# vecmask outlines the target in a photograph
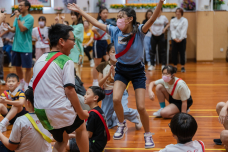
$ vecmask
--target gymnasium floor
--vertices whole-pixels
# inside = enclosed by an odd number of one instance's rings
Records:
[[[212,142],[214,138],[219,138],[221,130],[223,130],[223,126],[218,122],[218,118],[217,114],[215,110],[216,104],[221,101],[228,101],[228,64],[224,60],[219,62],[201,62],[197,63],[191,62],[186,64],[186,73],[180,73],[180,66],[178,72],[176,76],[183,79],[186,82],[190,89],[193,100],[193,105],[190,109],[190,114],[194,116],[197,121],[198,125],[198,129],[196,135],[194,136],[194,140],[201,140],[205,143],[206,151],[215,152],[220,152],[225,151],[224,147],[216,145]],[[176,140],[172,136],[170,128],[168,126],[170,119],[155,118],[152,116],[153,112],[159,110],[159,104],[157,98],[153,101],[149,100],[148,94],[146,90],[146,100],[145,102],[146,108],[150,117],[150,126],[151,132],[156,133],[153,137],[155,144],[155,148],[148,150],[144,149],[144,144],[143,129],[136,131],[133,123],[127,122],[128,126],[128,130],[126,134],[123,139],[119,140],[114,140],[111,138],[106,147],[106,152],[122,152],[126,151],[130,152],[153,151],[158,151],[164,147],[169,144],[176,144]],[[84,83],[84,85],[87,89],[92,83],[92,69],[90,68],[88,63],[85,63],[82,73],[82,80]],[[161,78],[160,66],[157,66],[155,71],[150,72],[146,71],[147,81],[147,87],[150,82]],[[132,84],[129,89],[129,104],[128,104],[130,108],[136,108],[135,100],[134,96],[134,92]],[[15,72],[15,68],[10,68],[4,67],[5,76],[11,72]],[[9,137],[12,126],[8,126],[8,131],[3,134]],[[110,129],[111,137],[112,137],[116,130],[116,128],[112,128],[114,129]],[[6,87],[0,85],[0,91],[3,92]],[[2,120],[2,116],[0,116],[0,120]]]

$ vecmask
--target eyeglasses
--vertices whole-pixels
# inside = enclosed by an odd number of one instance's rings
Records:
[[[72,38],[68,38],[65,40],[70,40],[74,42],[77,40],[74,38],[70,39]]]
[[[26,6],[24,5],[19,5],[19,7]]]

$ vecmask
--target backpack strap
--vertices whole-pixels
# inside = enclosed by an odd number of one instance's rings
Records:
[[[199,143],[202,147],[202,152],[205,152],[205,147],[203,142],[199,140],[198,141]]]
[[[9,100],[8,96],[7,91],[5,91],[3,92],[7,99]]]
[[[38,32],[42,42],[45,44],[49,44],[50,43],[45,43],[41,34],[39,26],[38,28],[37,26]]]
[[[106,32],[103,34],[103,35],[98,38],[95,38],[95,36],[94,36],[94,40],[100,40],[105,36]]]
[[[135,37],[136,34],[134,34],[129,41],[126,47],[123,51],[118,53],[118,54],[115,55],[116,59],[117,59],[127,53],[130,48],[132,45],[134,41]]]
[[[106,123],[103,117],[97,110],[93,109],[88,112],[90,113],[91,112],[95,112],[100,118],[104,125],[106,131],[107,137],[107,141],[111,140],[110,139],[110,134]]]
[[[178,82],[183,79],[179,78],[175,83],[171,93],[171,96],[173,96],[175,90]]]
[[[41,132],[33,118],[32,118],[28,113],[24,115],[29,119],[29,120],[32,124],[36,131],[41,134],[42,137],[49,143],[53,142],[52,141],[48,136]]]
[[[32,88],[33,88],[33,91],[35,91],[35,89],[38,83],[47,69],[53,60],[57,58],[59,56],[64,54],[60,52],[56,53],[53,57],[51,57],[45,65],[38,74],[34,80]]]
[[[114,92],[113,91],[112,89],[110,93],[105,93],[105,95],[110,95]]]

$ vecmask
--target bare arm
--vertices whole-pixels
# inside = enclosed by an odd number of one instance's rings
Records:
[[[82,119],[83,120],[88,118],[89,116],[89,114],[87,110],[85,110],[83,111],[80,104],[77,94],[74,87],[70,86],[66,87],[65,86],[65,91],[66,95],[70,101],[78,115],[79,115],[80,119]]]
[[[164,27],[163,33],[167,30],[170,25],[170,23],[168,23],[165,28]]]
[[[164,0],[160,0],[151,18],[146,22],[142,28],[143,33],[146,33],[148,30],[152,25],[158,16],[161,10]]]
[[[80,8],[77,4],[69,4],[68,7],[69,10],[74,11],[79,13],[87,20],[93,25],[104,31],[106,31],[106,27],[108,26],[99,22],[94,18],[82,10]]]
[[[0,139],[2,143],[3,143],[5,147],[12,151],[16,150],[18,148],[19,144],[13,144],[9,143],[9,139],[6,137],[0,132]]]
[[[87,44],[84,45],[88,46],[93,42],[94,38],[92,36]]]
[[[19,28],[21,32],[26,32],[24,31],[28,30],[22,23],[20,20],[17,20]]]
[[[149,85],[149,90],[148,88],[149,94],[149,98],[153,101],[155,96],[153,90],[152,90],[155,85],[155,81],[151,82]]]
[[[0,99],[0,103],[8,104],[13,105],[17,107],[19,106],[23,106],[24,105],[24,101],[26,101],[22,98],[18,100],[13,100],[15,101],[5,99],[5,97],[3,97]]]
[[[181,111],[182,113],[186,113],[187,111],[187,100],[183,101],[182,102],[182,106]]]
[[[226,116],[227,118],[228,105],[228,101],[227,101],[224,106],[221,110],[219,114],[219,122],[222,124],[224,124],[225,120],[226,118],[227,120]]]
[[[102,87],[106,81],[109,76],[110,75],[105,76],[104,78],[102,73],[99,73],[98,78],[99,86]]]
[[[94,33],[95,34],[99,37],[101,37],[101,36],[98,32],[96,28],[93,27],[92,30]]]
[[[8,30],[6,31],[4,31],[1,35],[0,33],[0,37],[1,37],[10,31]]]
[[[93,134],[93,132],[89,131],[88,132],[88,137],[91,138]]]

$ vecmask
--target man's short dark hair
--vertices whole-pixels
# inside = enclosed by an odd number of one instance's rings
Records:
[[[28,99],[34,108],[34,97],[33,90],[29,88],[25,91],[25,97],[27,101]]]
[[[102,100],[105,98],[105,94],[104,90],[100,87],[96,86],[90,86],[92,87],[88,87],[93,91],[94,95],[97,95],[98,97],[97,103],[98,102]]]
[[[18,75],[15,74],[15,73],[11,73],[7,75],[6,80],[6,82],[8,78],[16,78],[19,83],[19,79]]]
[[[52,25],[51,26],[48,32],[49,36],[50,44],[51,47],[53,47],[57,46],[60,38],[61,38],[65,40],[66,40],[70,37],[69,32],[74,30],[73,29],[71,26],[69,26],[62,24],[54,24]]]
[[[186,113],[177,113],[172,119],[170,125],[171,130],[174,135],[176,135],[180,143],[184,144],[191,141],[197,130],[198,126],[196,120],[190,115]]]
[[[31,5],[31,3],[27,0],[23,0],[20,2],[24,2],[24,5],[29,7],[28,10],[29,12]]]

